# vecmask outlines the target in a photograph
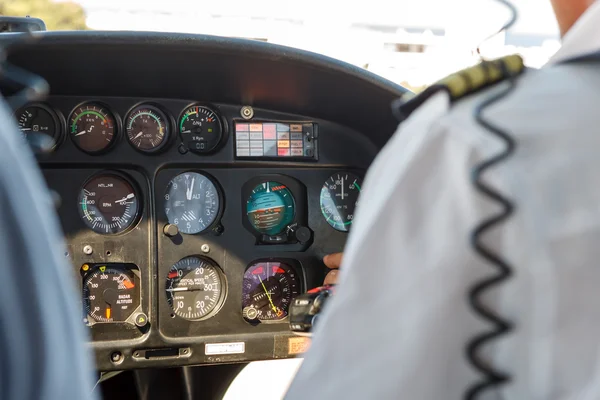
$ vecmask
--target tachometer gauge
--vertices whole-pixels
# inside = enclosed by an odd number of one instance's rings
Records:
[[[126,119],[126,126],[127,138],[131,145],[138,150],[143,152],[150,153],[157,152],[167,144],[169,136],[169,124],[167,116],[161,110],[154,106],[150,105],[141,105],[131,110]]]
[[[181,116],[179,123],[179,132],[182,140],[190,150],[195,153],[202,154],[208,153],[214,150],[220,143],[222,136],[222,126],[219,117],[210,109],[206,107],[194,105],[186,109]]]
[[[83,284],[83,292],[84,306],[89,318],[97,322],[125,322],[140,305],[140,299],[139,278],[130,270],[125,270],[104,266],[100,266],[87,274],[84,279]]]
[[[325,183],[322,188],[320,196],[320,205],[322,213],[327,222],[335,229],[339,231],[347,232],[353,221],[355,208],[358,202],[359,196],[361,190],[362,180],[361,178],[351,173],[338,173],[331,176]]]
[[[79,195],[79,213],[85,225],[97,233],[106,234],[114,234],[123,232],[133,225],[139,213],[140,206],[136,192],[132,184],[122,177],[114,174],[103,174],[93,177],[84,184]]]
[[[116,138],[116,127],[115,118],[107,108],[95,103],[87,103],[76,108],[71,114],[69,120],[69,131],[72,139],[76,146],[83,151],[91,154],[103,152],[109,148],[114,142]]]
[[[18,126],[21,131],[29,141],[32,136],[30,134],[39,134],[44,135],[51,139],[53,143],[48,147],[52,148],[56,147],[60,141],[61,137],[61,126],[57,114],[50,108],[43,104],[32,104],[18,110],[15,114]]]
[[[242,297],[243,317],[250,321],[257,320],[261,321],[278,320],[285,318],[288,314],[289,306],[293,298],[299,295],[300,291],[300,282],[297,274],[292,267],[282,262],[276,262],[266,261],[264,262],[258,262],[250,266],[245,272],[243,282],[243,293]]]
[[[177,225],[180,232],[187,234],[195,234],[203,231],[209,228],[214,222],[219,214],[221,202],[220,196],[216,186],[208,177],[199,173],[191,172],[186,172],[176,176],[170,181],[167,188],[165,196],[165,210],[169,223]]]
[[[224,277],[218,265],[213,261],[207,258],[195,256],[190,256],[179,261],[171,267],[167,277],[166,286],[167,299],[174,314],[186,320],[195,321],[206,319],[216,314],[223,303],[225,296]]]
[[[246,207],[247,216],[253,228],[259,232],[268,235],[276,235],[284,231],[288,225],[293,222],[295,214],[295,204],[293,196],[289,189],[284,185],[280,183],[272,181],[268,181],[260,184],[253,189],[251,195],[247,200]]]

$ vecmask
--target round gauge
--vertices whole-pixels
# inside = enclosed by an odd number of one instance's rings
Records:
[[[281,320],[287,316],[290,304],[293,298],[300,294],[300,282],[298,276],[292,267],[282,262],[257,262],[249,267],[244,274],[243,283],[243,287],[242,304],[244,317],[250,321],[255,320],[265,321],[274,320]]]
[[[183,141],[191,151],[200,154],[208,153],[214,150],[220,142],[222,137],[222,126],[219,117],[210,109],[206,107],[194,105],[186,109],[181,116],[179,123],[179,132]]]
[[[127,320],[140,304],[139,278],[130,270],[123,270],[104,266],[96,269],[91,272],[84,278],[83,287],[83,294],[84,306],[90,319],[97,322],[122,322]]]
[[[168,184],[165,196],[165,210],[169,223],[177,225],[180,232],[187,234],[195,234],[203,231],[210,227],[217,218],[220,208],[221,203],[219,193],[214,183],[207,177],[199,173],[191,172],[187,172],[176,176]]]
[[[355,208],[357,206],[362,183],[362,179],[351,173],[339,173],[333,175],[326,181],[321,190],[320,199],[320,205],[322,213],[327,222],[336,230],[346,232],[348,231],[353,221]]]
[[[59,120],[57,114],[50,108],[42,104],[32,104],[18,110],[15,114],[17,121],[18,127],[28,140],[39,140],[39,137],[35,138],[34,134],[39,134],[46,138],[50,139],[47,146],[44,143],[42,147],[52,149],[56,147],[60,141],[61,135],[61,129]]]
[[[72,139],[76,146],[83,151],[91,154],[105,151],[113,144],[116,138],[116,127],[115,118],[107,108],[95,103],[87,103],[76,108],[71,114],[69,121],[69,131]]]
[[[126,119],[126,125],[127,137],[129,141],[137,150],[148,153],[156,152],[165,146],[168,140],[169,134],[169,125],[167,116],[158,108],[150,105],[142,105],[135,108],[131,111]]]
[[[247,201],[246,208],[247,216],[254,229],[261,233],[269,235],[276,235],[285,230],[287,226],[293,222],[295,214],[295,204],[293,196],[289,189],[284,185],[280,183],[272,181],[262,183],[254,188],[250,196]]]
[[[136,193],[132,184],[120,176],[112,174],[102,174],[93,177],[85,183],[79,195],[79,212],[84,224],[97,233],[106,234],[115,234],[123,232],[132,226],[136,220],[140,209],[140,205]]]
[[[195,321],[205,319],[217,313],[224,300],[225,294],[223,273],[215,262],[206,258],[195,256],[190,256],[179,261],[171,267],[167,277],[166,286],[167,299],[174,314],[186,320]]]

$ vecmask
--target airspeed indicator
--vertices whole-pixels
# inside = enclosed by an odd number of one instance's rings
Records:
[[[320,196],[320,205],[322,213],[328,224],[338,231],[347,232],[353,222],[355,209],[358,203],[362,183],[362,179],[356,175],[351,173],[343,172],[332,175],[323,185]]]

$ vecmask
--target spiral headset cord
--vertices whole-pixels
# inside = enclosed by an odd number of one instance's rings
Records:
[[[492,325],[492,329],[478,334],[467,343],[465,350],[467,361],[482,375],[482,379],[467,388],[464,395],[465,400],[475,400],[482,392],[508,382],[511,378],[508,374],[493,368],[480,353],[483,347],[491,341],[509,333],[513,327],[511,323],[487,307],[482,298],[486,291],[501,284],[511,277],[512,269],[507,261],[486,246],[483,240],[486,233],[506,221],[514,212],[514,205],[510,199],[495,189],[483,179],[484,173],[506,160],[515,152],[516,142],[507,131],[497,126],[484,116],[485,110],[507,97],[516,88],[516,77],[524,70],[523,61],[517,54],[497,60],[489,61],[484,60],[480,65],[456,73],[430,86],[424,91],[408,100],[403,97],[392,102],[392,113],[401,123],[430,98],[440,91],[445,91],[449,94],[451,103],[477,91],[503,81],[508,85],[475,107],[474,114],[475,121],[495,138],[499,139],[505,145],[500,152],[474,166],[471,175],[471,181],[477,192],[500,206],[501,211],[478,224],[472,231],[470,237],[470,245],[479,256],[495,268],[497,273],[475,283],[468,291],[468,302],[476,315]],[[517,19],[517,9],[508,0],[497,0],[511,11],[511,18],[500,30],[484,40],[482,43],[513,26]],[[481,55],[479,46],[476,51]]]
[[[466,354],[467,358],[474,368],[483,375],[483,379],[470,386],[465,393],[465,399],[470,400],[475,399],[483,392],[494,388],[510,381],[510,376],[506,373],[498,370],[488,363],[481,354],[483,347],[498,338],[509,333],[513,328],[513,324],[487,307],[482,298],[486,291],[507,281],[512,276],[512,268],[504,258],[489,248],[484,243],[484,237],[486,233],[509,219],[514,212],[515,206],[510,199],[487,183],[483,178],[484,173],[508,159],[515,152],[516,142],[507,131],[499,127],[487,119],[484,115],[486,109],[506,98],[516,87],[516,73],[510,71],[502,62],[500,67],[504,76],[508,77],[506,88],[495,94],[476,107],[474,114],[475,121],[491,134],[503,142],[504,147],[500,152],[476,165],[472,170],[471,181],[477,191],[490,200],[496,203],[501,207],[501,211],[483,221],[475,227],[471,234],[470,243],[475,252],[496,269],[497,273],[474,284],[470,289],[468,294],[469,304],[475,313],[493,326],[492,330],[478,334],[470,340],[466,347]],[[509,8],[512,14],[511,19],[503,26],[499,32],[507,31],[517,21],[517,11],[513,5],[505,0],[497,0]],[[481,66],[487,68],[485,60]]]

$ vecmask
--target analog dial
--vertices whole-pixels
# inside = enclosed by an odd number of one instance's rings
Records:
[[[88,318],[96,322],[125,322],[140,305],[140,299],[139,280],[133,271],[102,266],[93,270],[85,276],[83,284],[83,290],[84,306],[87,312]]]
[[[288,315],[289,306],[293,298],[297,296],[300,292],[300,282],[297,274],[292,267],[282,262],[272,261],[267,261],[263,262],[258,262],[250,266],[245,272],[243,282],[243,294],[242,303],[244,316],[249,320],[258,320],[263,321],[276,320],[280,320],[284,318]]]
[[[102,174],[93,177],[85,183],[80,192],[79,197],[79,213],[85,225],[97,233],[104,234],[114,234],[124,232],[134,224],[139,213],[140,206],[136,192],[132,184],[122,177],[114,174]]]
[[[338,231],[347,232],[353,222],[355,209],[358,203],[362,183],[362,179],[356,175],[351,173],[338,173],[331,176],[324,184],[321,190],[320,199],[320,205],[322,213],[328,224]]]
[[[185,172],[172,179],[168,184],[165,196],[165,210],[169,223],[177,225],[180,232],[187,234],[195,234],[203,231],[209,228],[215,221],[219,213],[221,202],[220,196],[216,186],[208,177],[199,173],[191,172]]]
[[[142,152],[149,153],[157,152],[165,146],[169,137],[169,125],[167,116],[161,110],[154,106],[150,105],[142,105],[133,109],[129,114],[126,120],[126,128],[128,140],[133,147]]]
[[[187,320],[194,321],[205,319],[217,313],[224,300],[225,294],[223,273],[215,262],[206,258],[194,256],[190,256],[179,261],[171,267],[167,277],[166,288],[167,300],[175,315]]]
[[[78,107],[72,112],[69,121],[69,132],[73,141],[78,148],[88,153],[99,153],[108,149],[114,142],[116,138],[116,127],[115,118],[107,108],[99,104],[93,103],[88,103]]]

